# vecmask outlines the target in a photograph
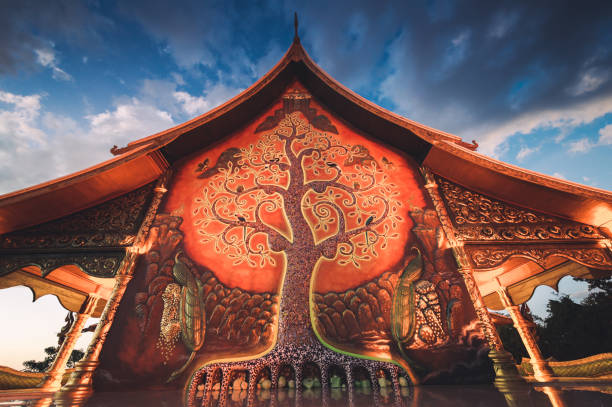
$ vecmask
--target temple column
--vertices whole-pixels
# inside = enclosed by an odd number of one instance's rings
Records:
[[[552,406],[553,407],[566,407],[566,404],[562,396],[563,390],[553,387],[541,387],[540,390],[546,394]]]
[[[53,363],[46,373],[44,378],[39,387],[42,390],[52,392],[57,391],[61,386],[62,379],[66,369],[66,365],[73,351],[75,344],[78,339],[85,324],[95,310],[99,297],[90,295],[83,304],[80,311],[60,347]]]
[[[85,355],[81,361],[77,363],[67,383],[60,389],[60,396],[72,399],[88,398],[92,391],[92,382],[93,374],[99,364],[99,357],[118,308],[128,285],[132,278],[138,256],[147,250],[145,240],[158,208],[164,195],[167,191],[166,186],[171,172],[167,171],[161,178],[154,190],[154,196],[139,230],[133,245],[126,249],[126,254],[115,277],[115,284],[95,330],[92,340],[89,345]]]
[[[513,321],[514,327],[518,332],[525,347],[530,357],[530,362],[533,366],[534,376],[537,381],[550,381],[553,376],[552,371],[544,359],[533,335],[530,329],[530,324],[523,316],[520,311],[518,306],[513,303],[505,287],[500,287],[497,291],[499,297],[504,307],[509,313]]]
[[[514,387],[525,383],[519,374],[511,354],[504,349],[502,342],[491,319],[473,275],[474,271],[464,250],[463,242],[456,238],[455,231],[439,192],[437,183],[428,168],[422,167],[422,173],[425,179],[425,187],[431,199],[443,230],[450,245],[461,276],[464,282],[480,323],[481,328],[490,348],[489,356],[493,361],[495,373],[495,386],[504,393],[509,387]]]
[[[113,290],[99,321],[92,340],[83,359],[76,364],[75,368],[68,381],[61,389],[61,393],[68,395],[72,398],[77,398],[88,395],[91,391],[93,373],[99,364],[99,356],[115,315],[127,286],[132,277],[128,270],[132,271],[134,261],[136,256],[132,253],[128,253],[124,260],[125,268],[118,273]]]

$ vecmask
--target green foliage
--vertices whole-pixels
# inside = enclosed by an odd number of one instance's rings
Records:
[[[512,354],[517,364],[520,363],[523,357],[529,357],[519,335],[515,328],[511,325],[501,325],[496,327],[505,349]]]
[[[612,324],[609,319],[612,314],[612,279],[606,280],[588,280],[590,293],[580,304],[575,303],[567,296],[562,296],[557,299],[550,300],[547,307],[549,313],[540,330],[540,347],[545,357],[551,356],[557,360],[571,360],[606,352],[612,352]]]
[[[612,314],[612,279],[601,279],[597,280],[579,280],[589,282],[589,295],[580,303],[575,303],[569,296],[565,295],[550,300],[547,305],[548,315],[543,320],[537,319],[537,336],[539,345],[544,357],[560,361],[573,360],[601,353],[612,352],[612,324],[610,318]],[[516,330],[508,325],[497,328],[505,348],[515,357],[518,363],[524,357],[528,357],[525,349]]]
[[[43,372],[47,371],[55,359],[56,355],[59,350],[59,347],[48,347],[44,349],[46,357],[41,361],[30,360],[23,362],[24,370],[28,372]],[[74,367],[74,364],[80,360],[84,356],[84,352],[80,350],[76,349],[73,350],[69,359],[67,363],[67,367],[70,368]]]

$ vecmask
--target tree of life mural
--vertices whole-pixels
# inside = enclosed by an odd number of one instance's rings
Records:
[[[428,207],[416,167],[407,159],[360,134],[339,120],[332,122],[304,91],[288,91],[263,119],[255,120],[223,141],[177,164],[167,199],[150,228],[147,251],[137,268],[134,284],[130,288],[133,300],[117,313],[120,321],[106,346],[119,356],[103,360],[103,371],[116,382],[147,381],[176,384],[184,377],[191,398],[206,377],[216,377],[219,367],[225,372],[249,371],[253,378],[269,369],[272,379],[286,363],[292,366],[297,384],[305,363],[316,363],[323,375],[327,368],[366,369],[373,380],[384,370],[397,377],[404,373],[412,383],[456,376],[449,369],[473,359],[480,348],[478,328],[434,211]]]
[[[275,266],[279,258],[273,253],[284,252],[287,267],[282,295],[279,339],[280,345],[295,338],[310,338],[309,303],[308,296],[312,272],[320,258],[332,259],[340,266],[351,266],[358,272],[363,263],[375,261],[387,247],[390,240],[398,239],[397,224],[402,221],[398,188],[389,178],[386,170],[393,165],[388,159],[381,167],[364,146],[342,144],[332,133],[315,130],[297,111],[284,117],[272,131],[261,134],[254,142],[243,148],[231,148],[222,153],[214,167],[208,168],[208,162],[201,163],[199,177],[205,179],[201,192],[195,199],[193,218],[201,244],[212,244],[216,253],[232,259],[232,264],[238,266],[245,263],[253,267]]]

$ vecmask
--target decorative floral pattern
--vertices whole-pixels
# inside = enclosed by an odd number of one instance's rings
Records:
[[[593,226],[542,214],[487,197],[446,180],[441,177],[435,176],[444,201],[453,221],[458,239],[466,241],[480,241],[545,240],[600,239],[605,238]]]

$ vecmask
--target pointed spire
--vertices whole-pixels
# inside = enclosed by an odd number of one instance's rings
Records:
[[[299,36],[298,33],[298,17],[297,12],[294,12],[294,42],[300,42]]]

